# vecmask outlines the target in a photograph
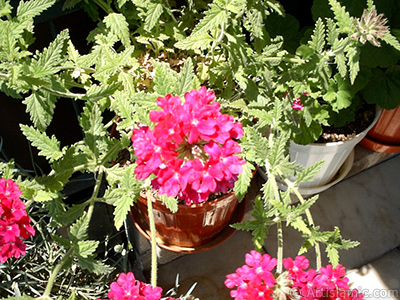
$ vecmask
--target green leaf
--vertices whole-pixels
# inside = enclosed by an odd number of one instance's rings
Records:
[[[69,208],[68,210],[61,214],[57,216],[56,220],[61,224],[64,225],[68,225],[66,224],[72,223],[76,220],[80,218],[83,214],[87,205],[86,203],[81,203],[83,204],[76,204]]]
[[[217,28],[224,24],[227,24],[228,20],[228,15],[227,11],[215,4],[210,4],[210,9],[205,12],[205,16],[198,22],[193,31],[191,35],[193,36],[196,35],[202,34],[202,35],[206,33],[210,30]]]
[[[127,190],[126,189],[122,189],[118,190],[114,189],[113,193],[107,194],[107,201],[112,201],[113,205],[115,206],[114,213],[114,225],[118,231],[121,227],[122,227],[123,223],[126,219],[127,215],[130,210],[131,207],[134,203],[135,198],[130,196],[131,195],[127,194]]]
[[[304,182],[307,182],[312,181],[315,176],[319,171],[323,165],[324,163],[324,161],[320,161],[306,168],[300,172],[296,173],[296,184]]]
[[[54,199],[54,195],[53,193],[49,193],[45,191],[41,190],[38,190],[33,197],[34,201],[39,202],[43,202],[50,201]]]
[[[363,98],[370,104],[376,104],[383,108],[388,110],[393,109],[400,105],[400,69],[399,65],[389,69],[385,73],[381,70],[377,69],[373,71],[373,75],[371,79],[366,86],[362,91]]]
[[[51,122],[54,111],[56,100],[57,100],[55,96],[48,94],[44,95],[39,91],[33,91],[31,95],[26,98],[23,102],[26,106],[26,110],[30,115],[31,120],[37,128],[41,131],[45,131],[47,127]]]
[[[74,245],[75,253],[81,257],[86,258],[87,258],[93,255],[98,247],[99,241],[95,241],[90,240],[86,241],[78,241],[77,244]]]
[[[192,61],[189,57],[180,71],[179,76],[179,78],[176,89],[176,94],[182,97],[187,92],[195,88],[194,84],[195,74],[193,68],[193,63]]]
[[[258,195],[254,201],[254,208],[252,214],[255,220],[244,221],[240,223],[237,223],[230,226],[240,230],[252,231],[253,241],[256,250],[260,250],[264,245],[266,237],[267,237],[269,228],[274,222],[269,219],[266,214],[266,211],[264,207],[263,203],[260,199]]]
[[[30,64],[29,69],[33,77],[40,78],[57,73],[59,71],[59,67],[62,65],[63,59],[61,55],[65,50],[69,39],[69,35],[67,29],[58,34],[55,40],[46,48],[41,51],[37,51],[35,55]]]
[[[349,69],[350,73],[350,83],[353,84],[354,84],[355,81],[359,71],[360,71],[359,61],[360,59],[360,49],[358,48],[348,48],[348,53],[347,53]]]
[[[60,143],[54,135],[50,138],[43,132],[41,132],[31,127],[21,124],[20,126],[23,133],[31,143],[35,147],[39,149],[39,154],[47,158],[51,162],[58,159],[62,157],[63,153],[60,148]]]
[[[311,231],[308,226],[307,224],[302,217],[299,216],[290,223],[291,226],[298,231],[307,236],[309,236],[311,235]]]
[[[244,136],[243,141],[240,145],[243,147],[242,152],[246,155],[246,160],[251,161],[259,165],[263,165],[265,160],[268,156],[269,147],[267,139],[260,134],[254,127],[244,127]]]
[[[147,8],[145,23],[144,29],[150,32],[159,21],[161,14],[162,16],[163,11],[163,7],[161,3],[150,3]]]
[[[168,94],[175,94],[178,76],[177,75],[172,69],[170,69],[168,65],[161,63],[156,62],[154,61],[153,63],[155,71],[154,82],[154,91],[156,92],[160,95],[164,96]]]
[[[33,19],[34,17],[39,15],[44,11],[53,5],[56,1],[57,0],[30,0],[30,1],[23,2],[25,1],[19,1],[19,4],[17,10],[17,17],[20,19]]]
[[[68,235],[73,242],[75,243],[79,241],[85,240],[88,238],[89,220],[89,219],[86,213],[84,213],[82,217],[75,222],[69,229],[68,231]]]
[[[87,102],[79,119],[80,124],[84,132],[93,136],[101,136],[105,134],[102,121],[103,121],[102,115],[100,109],[98,105],[93,103]]]
[[[329,244],[326,248],[327,255],[329,259],[329,260],[333,267],[337,266],[339,263],[339,255],[338,250],[330,245]]]
[[[246,162],[246,164],[242,166],[243,170],[243,172],[239,174],[237,181],[235,182],[234,191],[236,195],[236,196],[239,200],[240,201],[244,198],[247,192],[253,177],[253,172],[255,168],[253,164],[249,162]]]
[[[178,210],[178,201],[176,197],[169,197],[165,195],[161,194],[163,195],[160,195],[160,199],[163,203],[172,213],[176,213]]]
[[[109,15],[104,18],[104,22],[106,25],[111,31],[114,34],[119,38],[124,46],[127,47],[130,45],[130,36],[129,25],[124,15],[123,14],[115,13],[110,13]]]
[[[198,34],[189,36],[189,37],[176,43],[175,44],[174,46],[179,49],[186,50],[194,50],[198,49],[203,50],[207,49],[211,46],[209,45],[215,40],[207,33],[200,33]]]
[[[59,160],[54,162],[52,165],[53,173],[50,175],[40,178],[40,182],[46,186],[46,188],[54,192],[62,190],[64,186],[68,181],[74,171],[75,166],[81,157],[80,155],[77,155],[75,146],[72,146],[66,150],[64,156]],[[83,164],[87,161],[84,160],[79,163]]]
[[[318,19],[315,25],[315,27],[312,38],[311,39],[309,42],[310,47],[316,51],[318,53],[322,53],[323,50],[325,45],[325,28],[323,23],[321,19]]]
[[[11,14],[12,8],[8,0],[6,3],[6,0],[1,0],[0,3],[0,17],[3,17],[7,15]]]
[[[395,48],[396,50],[400,51],[400,43],[398,39],[389,32],[385,32],[387,33],[381,39],[387,43],[388,44]]]
[[[112,82],[112,83],[105,85],[92,85],[87,91],[86,95],[82,98],[83,100],[96,101],[107,97],[111,95],[121,86],[121,82]]]
[[[142,189],[141,183],[135,179],[134,172],[134,165],[122,168],[117,165],[115,167],[106,170],[107,179],[110,184],[110,188],[106,192],[104,196],[107,203],[112,205],[115,207],[114,212],[114,224],[117,229],[121,228],[131,207],[138,198]],[[114,187],[118,185],[118,188]]]
[[[299,125],[301,132],[300,134],[293,134],[292,138],[294,142],[298,144],[305,145],[315,142],[320,136],[322,133],[322,128],[320,123],[313,120],[308,126],[302,119]]]
[[[329,0],[329,3],[334,14],[335,20],[336,18],[337,23],[341,30],[341,32],[348,33],[353,33],[354,23],[353,19],[350,15],[346,10],[346,7],[342,7],[338,1],[336,0]]]
[[[113,100],[111,103],[111,107],[116,111],[117,115],[121,117],[123,119],[132,119],[132,115],[134,112],[134,106],[127,96],[128,96],[126,92],[120,91],[116,91],[114,95]]]
[[[109,274],[113,271],[112,267],[106,265],[100,261],[98,261],[92,258],[93,257],[87,257],[87,258],[77,255],[78,260],[78,264],[85,269],[96,274],[96,275]]]
[[[6,163],[4,162],[0,162],[0,174],[2,178],[7,179],[12,179],[16,170],[14,162],[14,160],[13,159]],[[2,140],[0,137],[0,152],[2,148]],[[21,185],[22,184],[19,183],[20,186]],[[29,196],[28,199],[30,198]],[[21,190],[21,186],[20,187]]]

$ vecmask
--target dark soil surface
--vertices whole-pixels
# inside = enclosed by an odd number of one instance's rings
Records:
[[[323,127],[323,133],[319,139],[318,139],[317,143],[323,143],[343,141],[348,140],[352,138],[359,133],[365,130],[372,122],[375,116],[376,111],[374,105],[364,105],[359,111],[356,116],[356,117],[353,121],[349,122],[344,126],[339,128],[329,127]]]

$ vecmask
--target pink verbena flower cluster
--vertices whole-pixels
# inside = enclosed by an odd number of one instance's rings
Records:
[[[241,149],[236,140],[243,136],[243,130],[240,122],[235,122],[233,116],[229,116],[220,112],[220,106],[218,102],[211,103],[215,98],[214,92],[202,88],[186,93],[184,101],[178,97],[169,95],[157,98],[157,103],[161,110],[150,112],[150,120],[155,123],[153,130],[146,126],[141,126],[137,129],[133,129],[132,141],[136,157],[137,166],[134,171],[140,181],[153,174],[157,176],[152,180],[152,186],[162,194],[169,196],[177,196],[188,205],[201,203],[207,200],[210,193],[226,192],[233,187],[238,175],[242,172],[242,165],[246,162],[236,155]]]
[[[153,287],[150,285],[137,280],[135,278],[133,272],[127,273],[121,273],[118,278],[116,282],[113,282],[110,286],[110,290],[107,295],[110,300],[167,300],[180,300],[171,297],[165,298],[161,298],[162,293],[162,289],[159,287]],[[102,300],[101,298],[96,300]]]
[[[8,258],[13,257],[18,258],[26,253],[26,246],[21,240],[26,239],[35,234],[35,230],[30,224],[30,219],[25,209],[25,205],[19,197],[21,193],[17,184],[13,180],[9,179],[0,178],[0,262],[5,263]]]
[[[277,260],[266,254],[262,255],[258,252],[254,250],[245,255],[245,262],[246,264],[236,270],[236,273],[233,273],[226,276],[225,285],[231,289],[237,287],[237,289],[230,292],[230,294],[234,299],[241,300],[251,300],[272,299],[273,288],[275,284],[276,280],[271,271],[274,269],[277,264]]]
[[[262,255],[255,251],[251,251],[245,258],[245,265],[237,269],[235,273],[227,275],[225,284],[228,288],[233,289],[229,294],[236,300],[271,300],[279,297],[274,297],[275,293],[278,295],[279,291],[290,291],[285,294],[287,299],[314,300],[322,299],[327,300],[359,300],[363,299],[363,295],[358,293],[356,289],[349,291],[348,280],[345,276],[345,268],[339,265],[334,268],[331,264],[320,268],[320,270],[308,269],[309,265],[309,261],[303,256],[297,256],[294,260],[287,258],[283,260],[283,266],[289,271],[286,271],[288,280],[282,283],[290,285],[287,287],[283,287],[281,282],[278,283],[276,278],[279,274],[274,275],[271,271],[274,269],[277,263],[276,259],[272,258],[267,254]]]
[[[303,256],[297,256],[294,261],[290,258],[283,259],[283,266],[289,271],[289,277],[293,282],[293,287],[302,300],[313,300],[317,299],[336,300],[342,299],[343,300],[350,300],[363,299],[364,295],[357,292],[357,289],[349,290],[349,286],[348,283],[349,279],[345,277],[346,273],[345,269],[342,265],[338,265],[335,267],[329,264],[325,267],[321,267],[318,271],[311,269],[306,270],[309,266],[309,261]]]

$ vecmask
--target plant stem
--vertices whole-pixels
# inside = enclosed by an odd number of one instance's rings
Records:
[[[50,298],[50,294],[56,278],[59,272],[62,268],[66,262],[67,262],[71,255],[73,255],[73,248],[70,248],[68,251],[61,260],[55,267],[52,272],[50,276],[44,293],[42,297],[39,298],[43,299],[47,299]]]
[[[114,12],[110,6],[110,5],[105,3],[104,1],[100,0],[93,0],[96,4],[108,14],[110,14]]]
[[[282,273],[283,261],[283,238],[282,223],[283,222],[279,221],[277,223],[277,237],[278,241],[277,260],[277,273],[280,274]]]
[[[276,216],[277,222],[276,220],[277,226],[277,237],[278,241],[277,258],[277,273],[281,273],[282,272],[283,264],[283,237],[282,222],[280,218],[280,216]],[[279,201],[281,200],[280,197],[279,189],[277,184],[275,176],[270,170],[270,166],[268,162],[266,160],[265,165],[267,172],[268,180],[272,183],[274,194],[274,198]]]
[[[320,269],[322,265],[321,260],[321,252],[320,247],[318,242],[316,242],[314,248],[315,248],[316,256],[316,267],[318,271]],[[300,193],[297,188],[292,188],[293,191],[300,202],[302,204],[306,203],[303,197]],[[305,211],[308,222],[311,226],[314,226],[314,222],[310,211],[311,210],[307,209]],[[285,184],[286,182],[287,186],[291,186],[293,184],[287,179],[285,179]]]
[[[70,258],[70,257],[74,255],[74,249],[72,246],[65,254],[62,258],[60,262],[55,266],[50,276],[43,296],[38,299],[51,299],[50,294],[53,287],[58,274],[62,269],[64,265]],[[96,179],[96,183],[91,197],[89,200],[89,207],[87,212],[87,216],[90,221],[93,212],[95,203],[100,190],[103,174],[104,173],[103,168],[99,167],[98,175]]]
[[[157,282],[157,263],[156,232],[154,218],[152,203],[151,187],[148,187],[146,192],[148,211],[149,219],[149,223],[151,235],[151,285],[156,288]]]

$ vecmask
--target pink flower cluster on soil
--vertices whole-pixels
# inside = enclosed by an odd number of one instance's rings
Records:
[[[121,273],[118,278],[116,282],[113,282],[110,286],[110,290],[107,296],[112,300],[161,300],[159,299],[168,300],[175,300],[175,298],[161,298],[162,293],[162,289],[159,287],[153,287],[150,285],[137,280],[135,278],[133,272],[127,273]]]
[[[25,209],[25,205],[20,198],[21,192],[17,184],[13,180],[1,178],[0,181],[0,262],[5,263],[8,258],[13,257],[18,258],[26,253],[26,246],[21,240],[26,239],[35,234],[35,230],[30,224],[30,219]]]
[[[155,123],[154,130],[146,126],[141,126],[137,129],[133,129],[132,142],[137,159],[135,173],[139,180],[147,179],[152,173],[156,176],[152,181],[152,185],[159,193],[169,196],[176,196],[185,201],[186,205],[196,204],[206,201],[211,193],[225,193],[233,187],[238,175],[242,172],[242,165],[246,162],[236,154],[240,153],[241,149],[236,140],[243,136],[243,130],[240,122],[235,122],[233,117],[220,112],[220,105],[216,102],[211,103],[215,98],[214,92],[202,88],[186,93],[184,101],[179,97],[169,95],[157,99],[157,103],[161,110],[150,112],[150,120]]]
[[[361,300],[364,296],[358,293],[357,289],[350,290],[348,284],[349,279],[345,277],[345,269],[342,265],[321,267],[318,271],[309,268],[309,261],[303,256],[297,256],[294,260],[287,258],[283,260],[283,266],[287,269],[286,273],[288,280],[284,283],[288,285],[286,291],[289,291],[286,296],[287,299],[314,300],[322,299],[327,300]],[[271,271],[274,269],[277,263],[276,259],[271,257],[267,254],[262,255],[256,251],[252,251],[246,255],[245,265],[237,269],[236,273],[228,274],[225,284],[228,288],[233,289],[229,294],[236,300],[257,300],[266,299],[270,300],[274,299],[273,295],[277,289],[285,290],[281,283],[278,283],[276,278],[279,274],[274,275]]]

